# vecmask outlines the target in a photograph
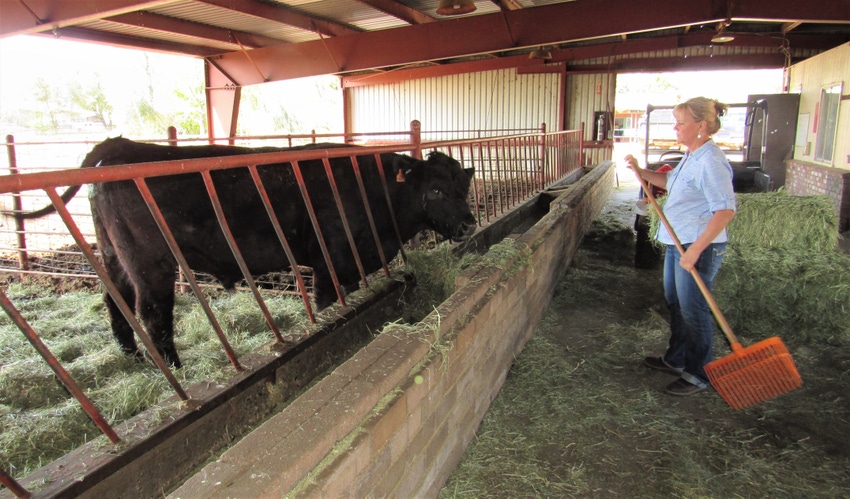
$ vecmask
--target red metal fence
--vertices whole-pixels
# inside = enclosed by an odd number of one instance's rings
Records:
[[[422,142],[415,121],[411,132],[404,132],[407,142],[390,146],[304,150],[81,169],[74,166],[54,171],[40,171],[37,164],[22,165],[21,156],[33,157],[31,148],[48,146],[44,144],[15,144],[11,137],[7,138],[11,174],[0,177],[0,195],[6,209],[29,211],[49,199],[59,214],[35,232],[48,234],[60,240],[44,243],[22,225],[4,230],[2,248],[10,265],[0,271],[13,274],[36,272],[30,253],[73,253],[82,255],[89,270],[72,269],[46,270],[55,275],[97,277],[108,291],[162,373],[178,396],[185,401],[188,396],[113,283],[92,247],[91,216],[85,201],[65,204],[56,189],[74,185],[133,180],[147,203],[183,274],[219,338],[230,361],[236,369],[242,369],[197,279],[189,267],[147,187],[146,179],[174,174],[198,173],[203,176],[221,227],[251,291],[276,341],[283,340],[243,259],[217,203],[215,191],[209,176],[211,171],[235,168],[248,168],[293,269],[297,288],[311,321],[315,321],[310,302],[308,289],[286,243],[287,236],[277,221],[256,170],[259,165],[287,163],[297,172],[299,162],[319,158],[327,166],[330,158],[350,158],[356,169],[357,157],[374,155],[379,165],[381,153],[400,152],[419,158],[431,151],[443,152],[457,159],[464,168],[475,167],[475,173],[469,201],[480,227],[487,224],[581,166],[581,137],[579,131],[545,133],[545,127],[540,132],[437,142]],[[4,289],[0,289],[0,305],[81,405],[92,420],[113,443],[118,443],[120,438],[40,339],[8,297]],[[15,479],[0,469],[0,482],[17,494]],[[329,140],[352,137],[305,135],[296,138],[303,141]],[[313,225],[321,241],[320,221],[311,213]],[[274,138],[293,145],[293,135]],[[344,305],[344,297],[339,293],[339,302]],[[389,273],[385,260],[383,271]],[[77,144],[65,147],[79,149]],[[362,275],[365,286],[368,276]]]

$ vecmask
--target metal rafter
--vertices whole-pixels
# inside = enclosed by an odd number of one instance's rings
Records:
[[[58,0],[0,0],[0,36],[8,33],[23,34],[31,34],[47,32],[55,29],[127,13],[155,8],[174,3],[179,0],[151,0],[147,1],[131,0],[92,0],[80,1]]]
[[[436,21],[435,18],[399,2],[394,0],[355,0],[361,3],[365,4],[387,14],[395,17],[412,25],[417,24],[422,24]]]
[[[491,0],[495,5],[499,6],[501,10],[518,10],[524,7],[516,0]]]
[[[316,17],[312,17],[293,10],[274,6],[254,0],[198,0],[202,2],[245,15],[249,15],[266,20],[284,24],[308,31],[319,33],[323,36],[333,37],[361,33],[359,29]]]
[[[104,21],[120,24],[139,27],[164,33],[180,33],[197,40],[199,45],[204,45],[208,41],[231,44],[234,50],[238,50],[240,46],[248,48],[256,48],[284,43],[282,41],[260,35],[222,28],[183,20],[148,12],[140,11],[106,18]]]

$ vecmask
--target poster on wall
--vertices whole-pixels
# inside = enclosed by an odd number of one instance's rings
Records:
[[[799,115],[798,120],[795,142],[795,146],[799,147],[803,147],[806,145],[807,133],[809,124],[810,114],[808,113],[803,113]]]

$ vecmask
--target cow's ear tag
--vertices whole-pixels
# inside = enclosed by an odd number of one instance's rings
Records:
[[[406,178],[404,173],[402,169],[399,169],[397,173],[396,181],[400,183],[406,182]]]

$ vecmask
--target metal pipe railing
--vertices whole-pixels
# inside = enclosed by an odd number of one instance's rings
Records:
[[[345,306],[345,297],[335,270],[300,167],[301,162],[319,159],[324,165],[349,243],[364,284],[368,285],[366,274],[355,246],[330,163],[331,159],[348,158],[347,166],[353,169],[385,275],[389,275],[387,256],[383,254],[370,203],[366,196],[365,183],[360,171],[358,157],[374,155],[402,260],[406,261],[401,235],[393,209],[380,154],[409,151],[412,156],[422,157],[423,151],[445,151],[467,168],[475,168],[471,196],[479,226],[492,221],[581,166],[581,134],[577,131],[545,133],[545,125],[539,132],[506,136],[431,142],[421,142],[421,136],[414,136],[405,144],[362,148],[339,148],[268,152],[246,155],[28,173],[16,173],[0,176],[0,195],[42,190],[51,200],[70,235],[134,332],[143,342],[150,356],[181,399],[189,398],[158,351],[149,335],[137,320],[130,305],[125,302],[75,220],[80,214],[72,214],[56,191],[58,187],[109,182],[134,181],[178,264],[220,340],[233,366],[241,370],[239,362],[206,299],[204,294],[147,185],[146,179],[176,174],[199,173],[203,178],[218,221],[233,255],[267,323],[279,342],[284,341],[259,292],[239,247],[231,231],[211,177],[211,172],[235,168],[247,168],[292,269],[311,322],[315,321],[304,281],[284,230],[278,220],[257,169],[261,165],[286,163],[291,166],[341,304]],[[37,346],[38,336],[1,290],[0,303],[50,366],[62,368],[47,349]],[[80,391],[69,389],[80,403],[105,434],[115,443],[118,437],[94,406]],[[6,147],[16,147],[10,136]],[[64,382],[69,376],[57,374]],[[418,127],[411,126],[414,135]]]

